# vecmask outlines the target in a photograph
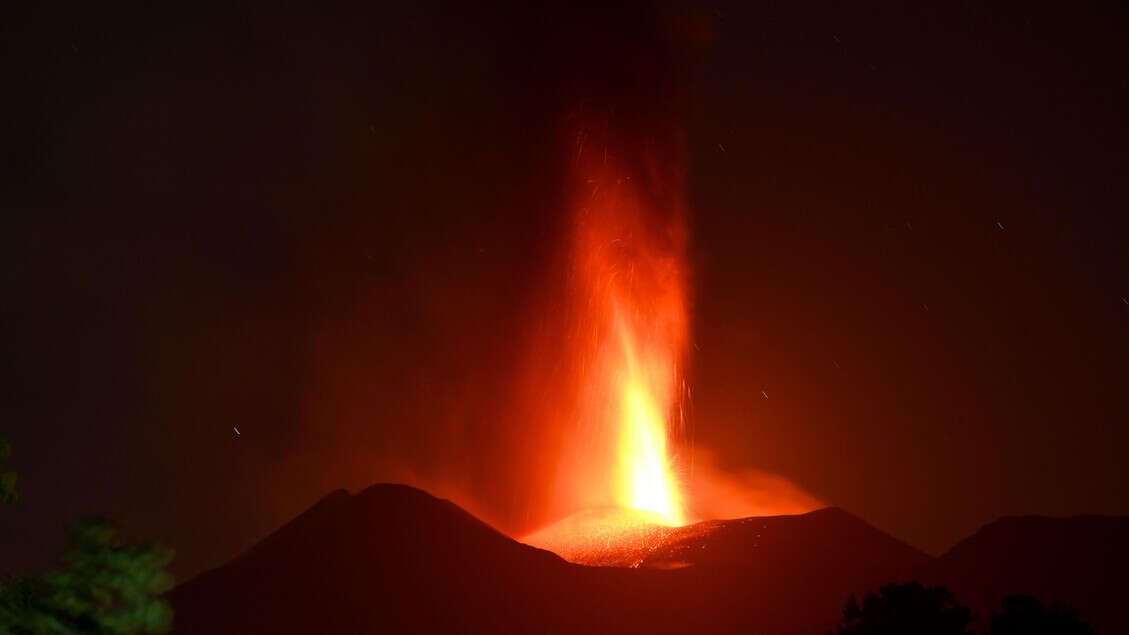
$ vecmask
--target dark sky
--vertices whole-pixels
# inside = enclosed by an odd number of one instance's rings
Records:
[[[505,531],[519,535],[548,520],[543,497],[553,458],[530,405],[531,342],[550,337],[566,207],[562,132],[577,113],[603,113],[622,126],[625,145],[672,121],[684,132],[693,271],[692,440],[730,470],[769,470],[925,550],[937,551],[1004,514],[1129,513],[1125,392],[1129,375],[1127,123],[1129,16],[1123,7],[989,8],[962,2],[937,11],[860,4],[646,5],[617,9],[502,7],[471,10],[407,1],[329,12],[242,3],[226,8],[28,8],[3,20],[2,162],[0,434],[11,441],[22,501],[0,513],[0,570],[43,566],[58,546],[64,522],[97,511],[176,548],[181,577],[221,563],[335,488],[404,479],[450,496]]]

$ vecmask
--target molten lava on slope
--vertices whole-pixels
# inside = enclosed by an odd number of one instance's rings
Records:
[[[673,533],[680,529],[667,524],[662,516],[652,512],[621,508],[608,507],[581,511],[525,537],[522,542],[555,553],[570,562],[592,566],[637,567]]]

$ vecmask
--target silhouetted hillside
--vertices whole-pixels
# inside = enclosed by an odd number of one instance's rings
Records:
[[[453,504],[404,485],[377,485],[353,496],[336,491],[230,563],[179,586],[172,594],[178,633],[217,633],[536,632],[648,633],[725,632],[737,628],[778,632],[817,632],[833,623],[846,593],[884,580],[928,558],[839,510],[824,510],[805,515],[709,522],[689,528],[648,557],[648,565],[675,558],[695,565],[676,570],[585,567],[565,562],[556,555],[518,543],[487,526]]]
[[[1001,596],[1026,593],[1046,602],[1064,602],[1073,606],[1101,633],[1125,632],[1126,620],[1122,607],[1129,589],[1126,573],[1129,569],[1129,517],[1089,516],[1055,518],[1027,516],[1002,518],[981,528],[977,533],[963,540],[928,566],[921,578],[948,585],[962,602],[979,612],[985,621],[991,609],[998,609]]]
[[[230,563],[179,586],[172,594],[177,633],[507,633],[723,633],[727,632],[824,633],[838,618],[847,595],[911,576],[953,588],[958,600],[986,616],[1005,594],[1028,593],[1048,602],[1064,601],[1076,606],[1102,632],[1117,632],[1122,623],[1115,612],[1126,589],[1128,518],[1085,517],[1069,519],[1007,518],[987,526],[936,560],[877,530],[843,510],[831,508],[800,515],[713,521],[647,534],[658,541],[630,542],[643,534],[630,532],[628,542],[616,546],[608,540],[588,556],[637,568],[583,566],[510,539],[453,504],[404,485],[376,485],[354,495],[336,491]],[[594,517],[584,513],[562,525],[575,531]]]
[[[569,579],[571,567],[554,555],[512,541],[451,503],[404,485],[375,485],[352,497],[344,491],[334,492],[235,560],[177,588],[172,595],[177,614],[176,633],[254,633],[383,632],[388,631],[449,632],[473,625],[480,628],[533,626],[529,619],[558,611],[559,603],[542,607],[540,603],[554,594],[549,584]]]
[[[915,567],[928,562],[929,556],[893,538],[839,508],[829,508],[804,514],[705,522],[682,529],[644,559],[643,567],[664,562],[685,562],[693,566],[678,570],[703,591],[690,594],[698,603],[696,615],[718,615],[720,603],[758,614],[755,623],[761,632],[822,632],[836,619],[846,596],[852,591],[873,587],[890,580],[905,579]]]
[[[752,569],[777,568],[789,563],[787,568],[803,570],[823,563],[808,560],[824,560],[830,555],[853,574],[885,581],[903,575],[931,560],[929,556],[875,529],[861,520],[838,508],[827,508],[804,514],[707,521],[680,527],[663,526],[653,514],[633,510],[603,509],[582,511],[524,538],[523,542],[551,551],[572,562],[584,565],[666,569],[690,566],[733,567]]]

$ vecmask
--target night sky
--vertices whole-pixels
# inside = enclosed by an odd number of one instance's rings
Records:
[[[535,356],[552,339],[567,203],[564,132],[578,112],[613,120],[625,148],[672,122],[683,132],[691,238],[693,445],[727,469],[771,472],[934,554],[1003,514],[1129,513],[1126,387],[1129,383],[1129,224],[1128,11],[1116,7],[987,8],[971,3],[914,11],[860,4],[652,5],[594,10],[516,6],[476,9],[389,2],[330,13],[245,3],[225,8],[23,7],[2,25],[5,88],[2,108],[0,434],[11,442],[21,501],[0,511],[0,572],[45,566],[58,548],[65,522],[96,511],[177,549],[180,578],[219,565],[329,492],[389,480],[410,482],[452,499],[513,536],[556,519],[543,498],[553,469],[553,434],[537,424],[535,378],[550,377],[552,362]]]

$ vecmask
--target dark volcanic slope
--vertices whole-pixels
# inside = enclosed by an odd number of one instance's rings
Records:
[[[724,589],[725,601],[748,607],[757,606],[758,622],[766,632],[787,632],[793,628],[822,633],[837,619],[847,595],[891,581],[905,579],[915,567],[925,566],[931,557],[885,534],[839,508],[830,508],[799,515],[760,517],[722,521],[710,521],[680,529],[644,558],[641,567],[663,566],[667,563],[687,563],[691,566],[678,570],[705,589]],[[704,615],[717,610],[718,595],[702,594],[699,609]]]
[[[816,568],[831,562],[865,578],[889,579],[904,574],[930,560],[929,556],[877,530],[863,521],[838,508],[827,508],[804,514],[749,518],[721,521],[708,521],[675,530],[664,542],[645,557],[641,566],[667,562],[683,562],[698,566],[733,566],[747,569]]]
[[[707,521],[679,527],[663,526],[659,517],[645,512],[617,509],[593,509],[580,512],[524,538],[522,542],[557,553],[570,562],[595,566],[668,569],[688,566],[735,567],[752,570],[773,569],[786,565],[793,569],[805,569],[832,560],[855,575],[882,580],[896,578],[931,561],[929,556],[877,530],[863,521],[838,508],[827,508],[804,514]]]
[[[884,580],[925,557],[837,509],[798,516],[707,523],[708,534],[669,543],[671,552],[697,565],[675,571],[582,567],[509,539],[452,504],[406,486],[378,485],[353,496],[337,491],[233,561],[180,586],[172,593],[177,633],[223,633],[530,632],[621,633],[625,630],[651,633],[752,631],[819,632],[833,621],[846,593]]]
[[[453,504],[404,485],[377,485],[355,495],[337,491],[230,563],[186,583],[172,591],[177,633],[485,633],[514,632],[614,634],[635,633],[822,633],[833,624],[847,595],[911,575],[954,587],[960,599],[985,614],[1005,592],[1029,592],[1048,600],[1066,600],[1076,605],[1105,632],[1117,632],[1122,623],[1109,610],[1125,592],[1127,518],[1007,519],[994,523],[938,559],[932,559],[836,508],[799,515],[710,522],[676,530],[641,556],[640,569],[573,565],[552,554],[517,542],[497,532]],[[689,565],[673,570],[663,569],[673,562]]]
[[[342,490],[333,493],[232,562],[178,587],[172,594],[177,633],[356,633],[396,631],[441,632],[464,630],[465,625],[518,627],[533,626],[526,620],[542,611],[551,614],[559,607],[541,607],[536,603],[550,596],[549,581],[569,579],[569,566],[556,556],[512,541],[451,503],[406,486],[378,484],[352,497]],[[522,603],[512,592],[520,588]]]
[[[1001,596],[1019,593],[1033,595],[1047,602],[1062,601],[1074,606],[1102,633],[1125,632],[1127,621],[1123,607],[1129,587],[1129,517],[1079,516],[1071,518],[1006,517],[985,526],[972,536],[963,540],[928,566],[921,578],[950,586],[960,600],[986,616],[991,609],[998,607]]]

